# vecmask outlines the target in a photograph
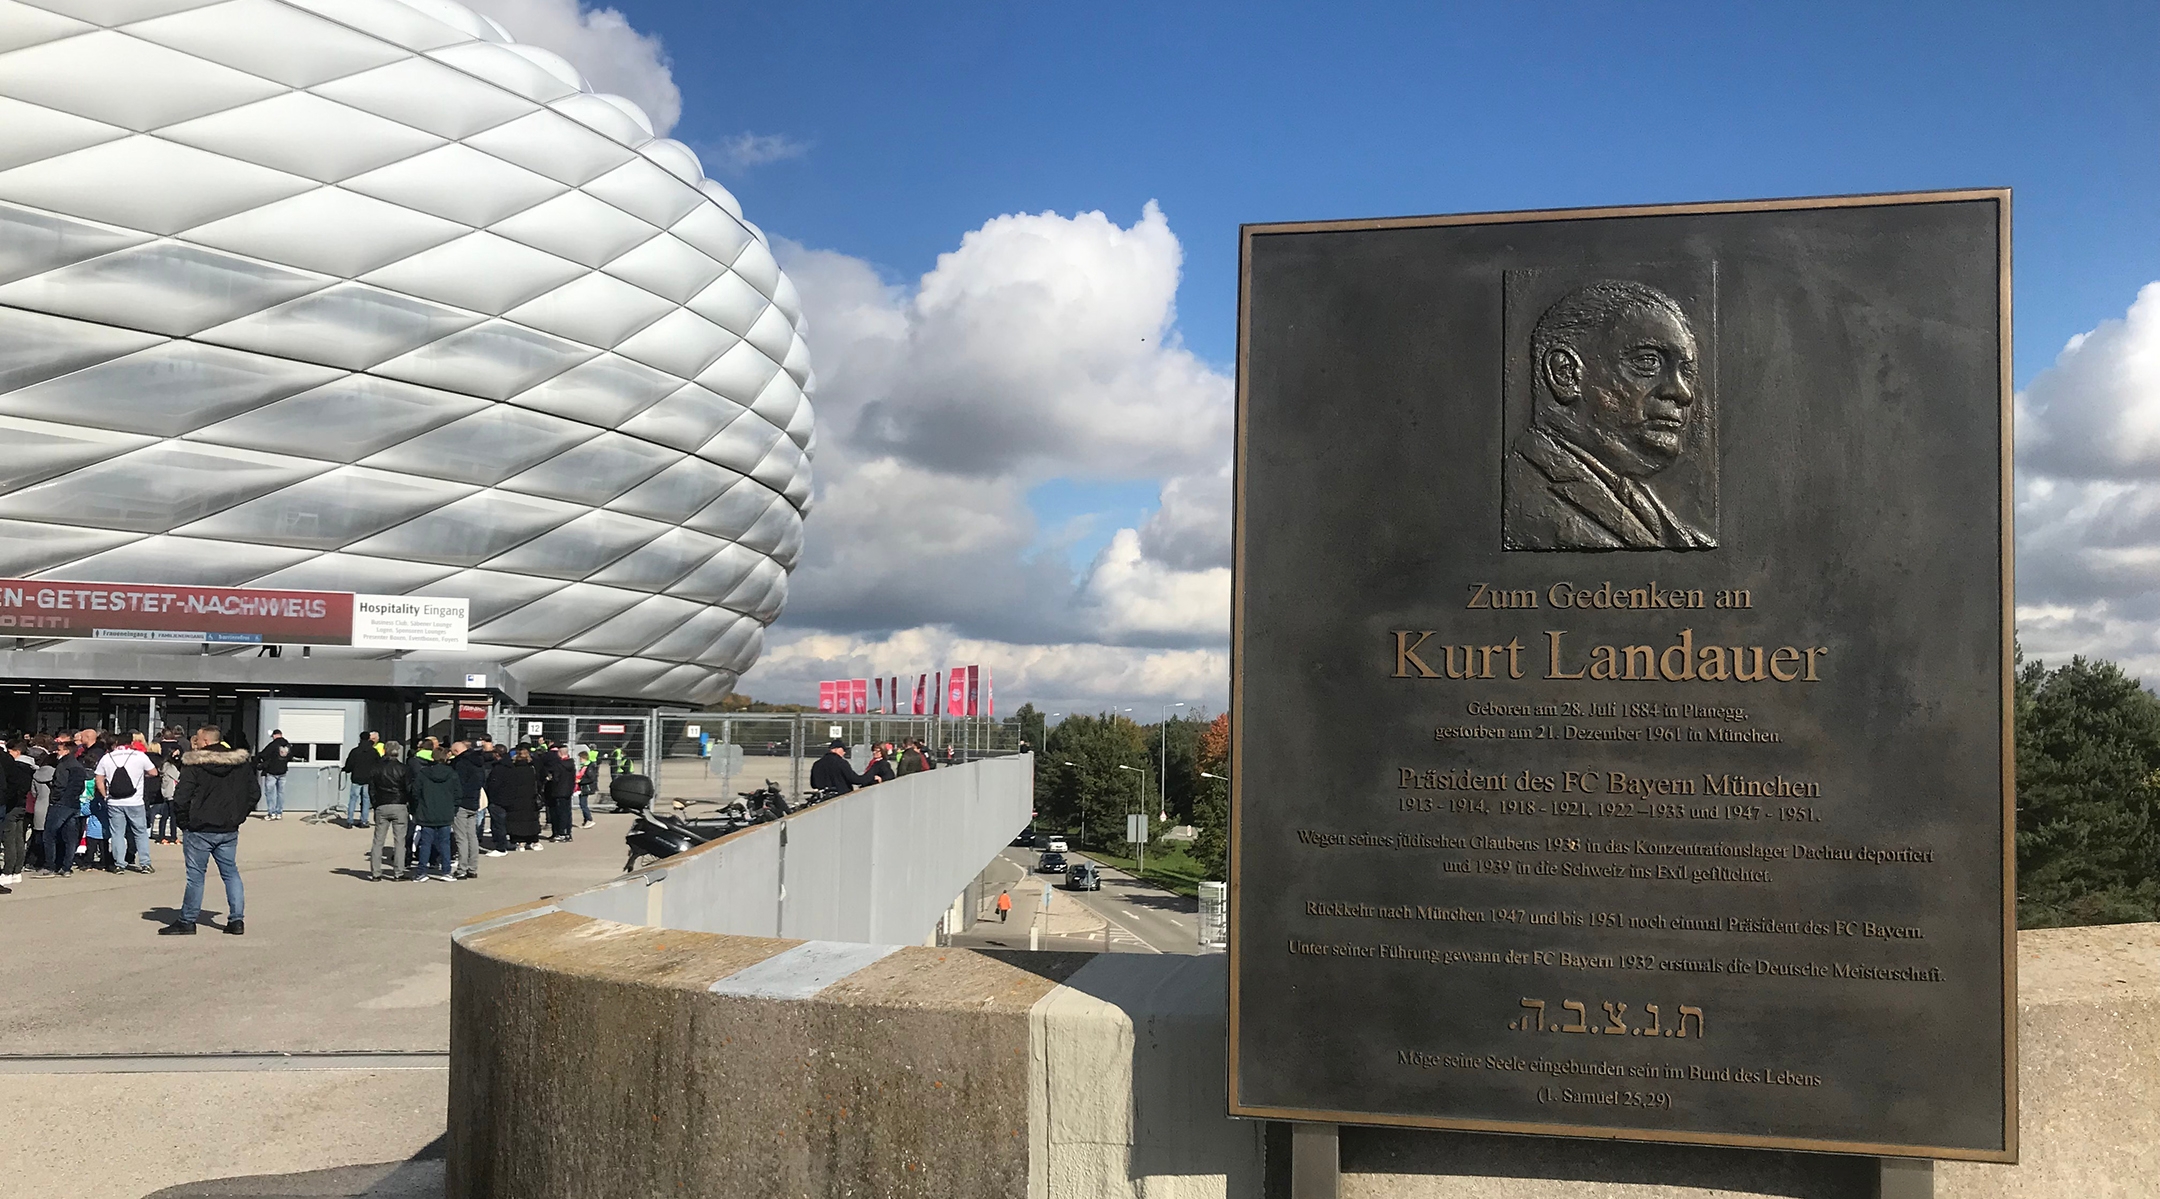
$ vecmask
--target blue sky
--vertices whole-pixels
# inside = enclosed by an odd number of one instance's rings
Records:
[[[2138,286],[2160,275],[2160,7],[2150,3],[1709,5],[1467,4],[738,5],[634,0],[619,5],[635,25],[664,37],[686,105],[677,136],[703,149],[741,132],[785,135],[805,153],[726,177],[761,224],[795,240],[864,257],[899,280],[917,277],[965,231],[1000,213],[1100,209],[1124,225],[1152,198],[1160,201],[1187,254],[1178,312],[1186,343],[1208,360],[1227,364],[1234,351],[1236,225],[1247,221],[1998,185],[2016,188],[2018,379],[2045,367],[2068,337],[2122,311]]]
[[[1235,349],[1237,227],[1244,222],[1998,186],[2015,189],[2016,382],[2033,390],[2020,435],[2020,630],[2029,651],[2097,653],[2160,672],[2160,570],[2127,569],[2121,539],[2159,504],[2160,326],[2160,231],[2160,5],[2151,4],[1155,4],[733,5],[673,0],[613,0],[632,26],[663,41],[684,106],[673,135],[693,145],[765,230],[817,252],[789,264],[815,316],[809,339],[821,375],[819,501],[789,606],[745,688],[780,698],[820,677],[921,669],[980,656],[1046,708],[1151,698],[1219,702],[1227,674],[1227,377]],[[945,296],[970,297],[938,314],[915,310],[915,285],[933,270]],[[1138,353],[1117,313],[1134,313],[1155,344]],[[1013,432],[1014,416],[1055,434],[1046,450]],[[1104,337],[1127,344],[1089,374]],[[528,10],[575,0],[495,0]],[[2068,339],[2094,334],[2052,371]],[[1182,253],[1174,293],[1160,282]]]

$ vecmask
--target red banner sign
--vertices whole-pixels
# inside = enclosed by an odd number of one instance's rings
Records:
[[[818,705],[817,710],[822,713],[832,713],[838,711],[837,698],[838,683],[834,681],[821,681],[818,685]]]
[[[948,670],[946,689],[946,717],[959,717],[967,715],[967,667],[955,667]]]
[[[866,714],[868,710],[869,694],[868,679],[855,679],[850,681],[851,693],[851,703],[848,710],[853,714]]]
[[[46,580],[0,579],[0,633],[45,638],[107,638],[201,642],[346,645],[351,642],[354,598],[351,593],[273,589],[201,587],[165,584],[83,583]]]

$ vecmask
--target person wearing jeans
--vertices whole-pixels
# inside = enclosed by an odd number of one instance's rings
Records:
[[[418,828],[414,873],[417,878],[434,878],[440,881],[452,881],[453,826],[459,813],[462,790],[458,772],[443,752],[437,739],[429,736],[416,751],[410,773],[411,815]]]
[[[244,933],[244,887],[237,863],[238,832],[186,830],[183,834],[183,855],[186,867],[186,883],[180,917],[180,926],[193,930],[200,917],[202,893],[209,862],[215,861],[225,889],[227,905],[225,932],[237,935]]]
[[[95,772],[95,785],[105,804],[104,819],[111,851],[106,870],[119,874],[132,847],[134,860],[133,871],[153,874],[146,803],[150,789],[158,785],[157,769],[147,754],[147,744],[140,733],[132,733],[127,744],[116,746],[99,760]]]
[[[175,819],[182,832],[182,852],[187,873],[180,918],[159,930],[159,935],[194,935],[200,916],[203,883],[209,864],[215,860],[227,894],[225,934],[244,935],[244,889],[237,861],[238,831],[259,800],[261,790],[248,753],[225,744],[219,727],[206,725],[193,734],[192,747],[183,757],[181,775],[174,799]]]
[[[380,744],[374,733],[368,733],[347,756],[342,768],[348,779],[348,800],[346,812],[347,827],[360,827],[362,822],[369,821],[372,802],[371,785],[382,756],[378,748]]]
[[[83,831],[86,806],[85,791],[95,785],[92,770],[83,762],[81,749],[64,737],[58,744],[65,752],[54,761],[43,834],[44,868],[50,873],[63,876],[72,874],[79,842]]]

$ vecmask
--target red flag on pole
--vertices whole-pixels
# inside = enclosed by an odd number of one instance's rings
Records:
[[[848,710],[853,714],[866,714],[868,706],[868,679],[853,679],[851,683],[851,704]]]
[[[913,690],[912,703],[912,715],[926,715],[926,687],[929,676],[922,674],[918,674]]]
[[[966,670],[966,714],[971,717],[981,715],[980,700],[980,667],[971,665]]]
[[[966,715],[966,667],[954,667],[947,671],[945,714],[949,717],[961,717]]]
[[[831,713],[836,711],[836,683],[832,681],[821,681],[818,685],[818,711],[822,713]]]

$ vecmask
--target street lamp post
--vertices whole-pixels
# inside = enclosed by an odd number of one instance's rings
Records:
[[[1084,788],[1080,795],[1082,806],[1082,823],[1077,840],[1083,843],[1086,829],[1086,794]],[[1079,769],[1078,764],[1064,760],[1063,765],[1070,768]]]
[[[1167,800],[1166,789],[1167,767],[1168,715],[1169,708],[1188,706],[1184,701],[1172,704],[1165,704],[1163,708],[1163,719],[1160,728],[1160,737],[1161,761],[1158,779],[1159,791],[1158,820],[1167,820]]]
[[[1140,814],[1144,821],[1145,770],[1119,764],[1118,769],[1137,773],[1136,801]],[[1138,873],[1144,877],[1146,839],[1135,842],[1137,849],[1136,853]]]

